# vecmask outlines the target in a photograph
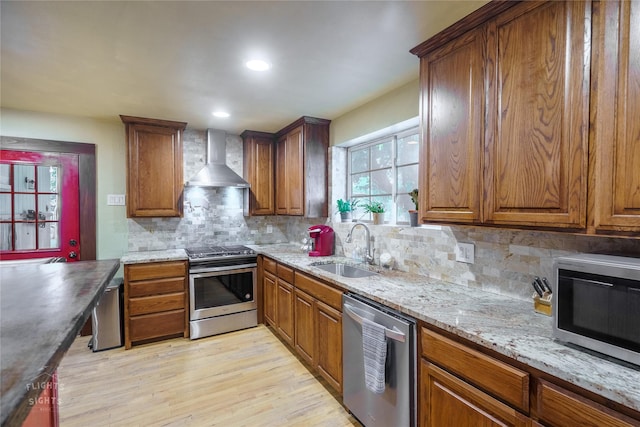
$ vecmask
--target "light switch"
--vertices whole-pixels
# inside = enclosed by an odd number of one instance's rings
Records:
[[[123,194],[108,194],[107,197],[107,205],[112,206],[124,206],[125,204],[125,195]]]

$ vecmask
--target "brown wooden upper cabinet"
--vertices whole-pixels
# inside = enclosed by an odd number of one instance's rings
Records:
[[[422,220],[552,227],[577,229],[586,228],[590,59],[589,55],[591,7],[589,2],[523,2],[514,6],[499,4],[489,6],[501,9],[498,14],[480,21],[475,19],[471,30],[436,45],[431,40],[413,50],[421,59],[421,103],[423,134],[423,153],[421,157],[421,216]]]
[[[627,231],[640,232],[640,119],[640,22],[640,2],[631,1],[607,1],[594,3],[593,24],[593,62],[591,147],[589,193],[590,228],[594,228],[596,232]]]
[[[276,215],[294,215],[314,218],[328,216],[327,163],[329,140],[329,120],[304,116],[294,122],[277,133],[275,174],[275,201]]]
[[[183,213],[182,204],[182,199],[184,184],[183,163],[182,133],[187,123],[126,116],[120,115],[126,126],[127,144],[127,217],[181,217]]]
[[[329,140],[329,120],[304,116],[274,134],[252,131],[243,131],[245,164],[245,179],[251,184],[250,215],[291,215],[315,218],[328,216],[327,163]]]
[[[250,183],[249,212],[249,216],[264,215],[275,215],[274,184],[274,154],[275,150],[274,141],[275,135],[270,133],[246,130],[241,135],[244,142],[244,162],[245,180]]]

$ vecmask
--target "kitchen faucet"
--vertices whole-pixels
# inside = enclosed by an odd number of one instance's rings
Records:
[[[374,258],[373,254],[376,249],[372,249],[370,231],[366,224],[359,222],[354,224],[347,236],[345,240],[346,243],[352,243],[352,234],[354,230],[357,226],[362,226],[365,230],[366,248],[365,261],[370,264],[374,264]]]

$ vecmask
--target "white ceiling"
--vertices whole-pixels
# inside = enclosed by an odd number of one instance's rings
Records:
[[[3,108],[76,115],[116,121],[120,114],[189,122],[188,127],[200,129],[211,127],[238,133],[245,129],[276,131],[302,115],[332,119],[418,77],[419,61],[408,50],[483,5],[486,1],[12,1],[0,2],[1,84],[0,100]],[[256,55],[266,57],[274,66],[267,73],[256,73],[244,68],[244,61]],[[226,119],[214,118],[211,113],[217,109],[226,109],[232,116]]]

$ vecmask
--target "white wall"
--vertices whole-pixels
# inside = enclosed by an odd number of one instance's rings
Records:
[[[127,251],[127,229],[125,206],[106,206],[107,194],[125,194],[126,184],[126,147],[124,126],[120,120],[105,121],[80,117],[39,113],[5,109],[0,109],[0,135],[7,136],[96,144],[97,184],[97,259],[119,258]]]

